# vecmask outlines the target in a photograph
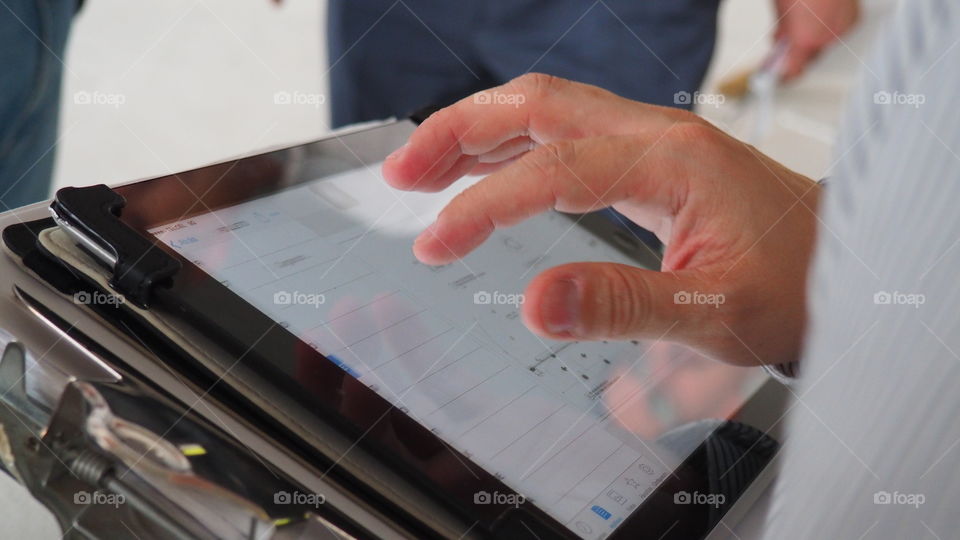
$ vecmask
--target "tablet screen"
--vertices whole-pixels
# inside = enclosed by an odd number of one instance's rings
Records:
[[[452,196],[478,179],[464,179],[440,195],[393,191],[380,177],[378,164],[302,184],[253,200],[153,228],[148,231],[284,327],[521,495],[475,492],[474,503],[534,504],[584,538],[601,538],[610,534],[673,470],[702,440],[689,440],[687,447],[664,448],[655,441],[662,433],[692,419],[729,417],[764,379],[754,371],[730,368],[659,342],[560,342],[541,339],[525,329],[518,314],[526,284],[542,269],[569,262],[590,260],[637,264],[563,214],[547,213],[493,234],[479,249],[457,262],[439,267],[424,266],[411,254],[412,241]],[[689,386],[690,380],[710,380],[713,386]],[[700,372],[698,377],[684,378],[684,371]]]

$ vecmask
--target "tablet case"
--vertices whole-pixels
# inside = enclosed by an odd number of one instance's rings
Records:
[[[110,295],[113,301],[90,306],[110,324],[117,326],[135,321],[184,361],[178,368],[204,372],[201,377],[229,379],[227,386],[245,388],[236,398],[254,401],[252,410],[270,408],[274,416],[282,411],[273,400],[261,395],[261,389],[252,388],[243,376],[235,376],[204,348],[178,330],[178,326],[150,308],[152,290],[174,276],[170,271],[174,267],[160,257],[145,257],[143,248],[133,250],[138,256],[131,257],[129,253],[122,257],[124,271],[140,276],[144,282],[116,281],[113,274],[72,236],[50,220],[40,220],[3,231],[6,246],[24,266],[41,275],[42,279],[68,296],[78,292],[76,281],[80,281],[102,294]],[[725,505],[708,510],[688,532],[697,537],[697,532],[709,531],[776,451],[777,443],[756,429],[726,421],[706,443],[689,461],[704,477],[711,492],[725,493]],[[398,484],[396,477],[383,469],[346,461],[342,465],[350,471],[342,480],[353,489],[369,492],[372,485],[375,492],[391,494],[381,504],[403,504],[405,493],[393,491]],[[343,455],[344,447],[330,431],[318,436],[317,426],[305,426],[292,416],[287,418],[287,426],[293,425],[297,436],[306,438],[330,460]],[[747,480],[722,485],[717,483],[722,465],[717,456],[733,457],[740,468],[734,478]],[[569,535],[542,524],[527,514],[523,527],[536,527],[537,536],[545,538]],[[663,504],[652,501],[639,509],[631,519],[655,519],[656,514],[667,511]],[[504,519],[497,525],[498,534],[521,533],[519,520]],[[417,519],[430,520],[414,503],[401,509]],[[116,216],[120,205],[115,202],[100,208]],[[41,266],[60,266],[61,272],[42,272]],[[36,249],[22,249],[34,236]],[[659,537],[658,527],[651,522],[648,531]],[[665,442],[682,436],[672,433],[664,436]],[[63,277],[62,269],[67,270],[72,279]],[[116,289],[128,291],[128,295],[116,294]],[[118,234],[104,235],[116,241]],[[102,198],[111,199],[101,191]]]

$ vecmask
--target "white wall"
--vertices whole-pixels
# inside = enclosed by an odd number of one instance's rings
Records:
[[[269,146],[314,138],[329,130],[326,107],[298,106],[274,106],[275,92],[325,93],[325,44],[322,38],[323,1],[287,0],[278,6],[270,0],[166,0],[162,2],[131,2],[127,0],[89,0],[75,21],[67,54],[60,141],[55,174],[56,185],[109,183],[174,172]],[[124,100],[120,105],[77,104],[74,99],[77,92],[87,92],[96,100]]]

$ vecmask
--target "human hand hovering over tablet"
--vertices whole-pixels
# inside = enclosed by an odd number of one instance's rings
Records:
[[[666,246],[661,272],[612,263],[574,263],[551,268],[536,276],[527,288],[522,313],[528,329],[547,338],[573,340],[624,339],[661,339],[684,343],[718,359],[737,364],[780,363],[797,358],[805,321],[804,296],[806,273],[814,241],[819,186],[724,133],[692,113],[637,103],[594,87],[534,73],[463,100],[430,116],[412,135],[408,144],[386,159],[383,172],[390,185],[403,190],[439,191],[467,173],[492,173],[454,198],[414,243],[414,253],[424,264],[446,264],[478,247],[496,227],[507,227],[546,210],[580,213],[611,206],[642,226],[654,232]]]

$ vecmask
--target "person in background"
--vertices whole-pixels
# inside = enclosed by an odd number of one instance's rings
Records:
[[[63,59],[70,23],[79,5],[77,0],[3,0],[0,4],[0,116],[0,211],[6,211],[47,198],[51,184],[57,138]]]
[[[719,0],[606,0],[595,2],[580,0],[489,0],[481,2],[445,2],[433,0],[329,0],[327,19],[333,127],[394,116],[402,117],[428,106],[444,106],[482,89],[497,86],[527,72],[536,71],[595,85],[627,98],[660,105],[691,109],[692,102],[676,102],[674,95],[681,91],[691,93],[700,87],[714,51]],[[859,13],[857,0],[773,0],[777,17],[774,36],[791,44],[783,68],[784,79],[796,78],[822,50],[854,25]]]

